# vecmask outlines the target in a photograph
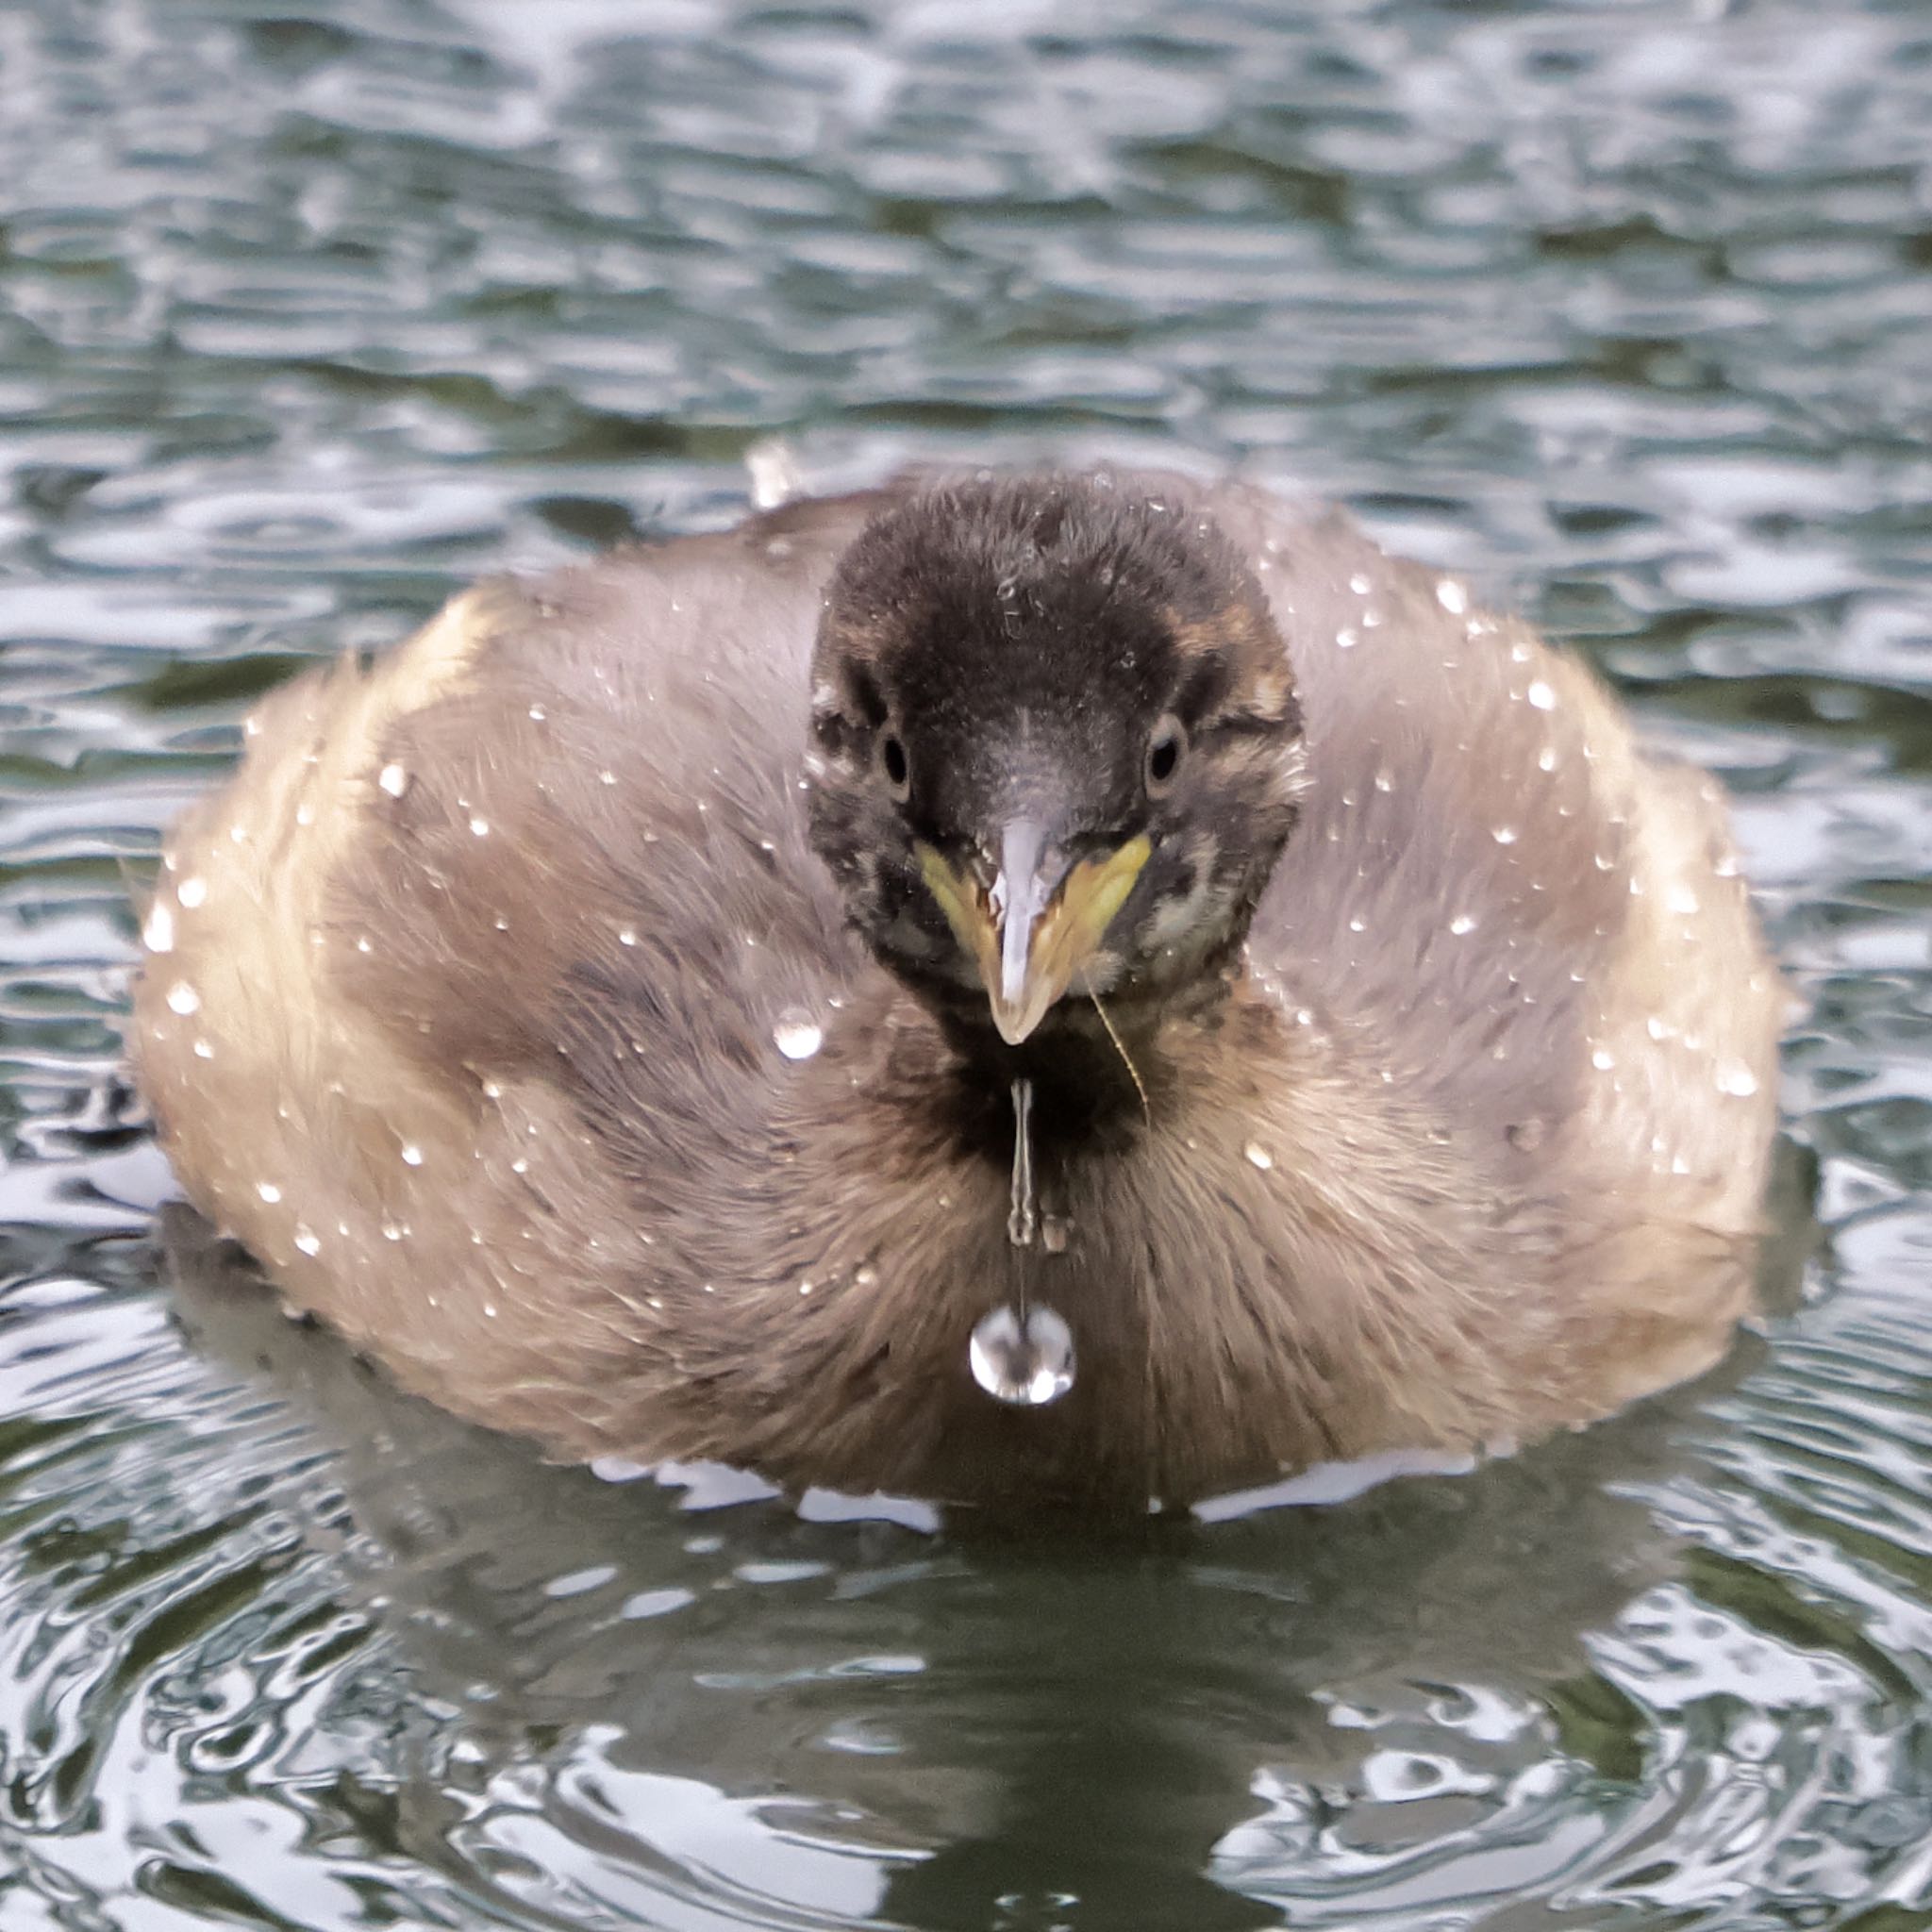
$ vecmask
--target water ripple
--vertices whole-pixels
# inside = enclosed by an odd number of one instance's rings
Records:
[[[1932,29],[1913,8],[1156,4],[551,0],[545,5],[29,0],[0,14],[0,1917],[9,1926],[1908,1926],[1932,1910],[1932,1323],[1923,1291],[1932,1250],[1931,373],[1923,324],[1932,258]],[[117,1065],[133,930],[125,891],[169,817],[233,758],[242,707],[307,658],[387,642],[475,573],[740,514],[747,450],[777,433],[814,484],[863,483],[915,457],[1184,456],[1341,497],[1384,533],[1574,638],[1626,689],[1657,741],[1720,767],[1797,999],[1784,1097],[1817,1174],[1821,1231],[1792,1235],[1770,1321],[1709,1383],[1510,1463],[1117,1548],[1018,1550],[895,1524],[555,1470],[397,1397],[326,1338],[290,1324],[207,1233],[151,1214],[167,1182]]]

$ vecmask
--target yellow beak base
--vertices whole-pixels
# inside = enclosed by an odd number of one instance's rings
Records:
[[[1064,876],[1031,933],[1025,974],[1013,998],[1002,993],[1002,926],[985,891],[958,874],[938,850],[922,842],[916,848],[924,880],[964,951],[974,960],[987,991],[995,1026],[1008,1045],[1024,1042],[1092,958],[1152,854],[1151,841],[1141,833],[1103,858],[1080,861]]]

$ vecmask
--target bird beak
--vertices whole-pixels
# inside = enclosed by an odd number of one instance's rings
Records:
[[[964,950],[976,961],[996,1028],[1009,1046],[1025,1041],[1092,958],[1151,855],[1151,841],[1141,833],[1103,858],[1085,860],[1063,873],[1042,862],[1048,834],[1038,821],[1015,818],[1000,831],[998,871],[990,891],[982,891],[928,844],[917,845],[924,879]]]

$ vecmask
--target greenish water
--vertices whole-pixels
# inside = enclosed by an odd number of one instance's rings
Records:
[[[732,5],[723,0],[16,0],[0,10],[0,1928],[402,1927],[1459,1928],[1909,1928],[1932,1924],[1932,25],[1923,5],[967,4]],[[325,1336],[292,1327],[153,1208],[169,1184],[116,1073],[133,936],[124,891],[172,814],[227,766],[244,702],[305,658],[396,637],[472,575],[739,515],[749,449],[779,435],[818,485],[868,480],[905,459],[1185,453],[1341,497],[1394,544],[1460,569],[1598,658],[1663,741],[1723,771],[1770,925],[1807,1007],[1786,1056],[1794,1169],[1815,1160],[1823,1234],[1774,1316],[1708,1383],[1480,1474],[1113,1545],[1023,1547],[595,1480],[400,1400]]]

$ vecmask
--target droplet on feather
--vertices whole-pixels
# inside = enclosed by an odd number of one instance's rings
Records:
[[[808,1059],[819,1051],[824,1040],[823,1028],[803,1008],[791,1008],[781,1014],[774,1029],[774,1041],[782,1056],[795,1061]]]

